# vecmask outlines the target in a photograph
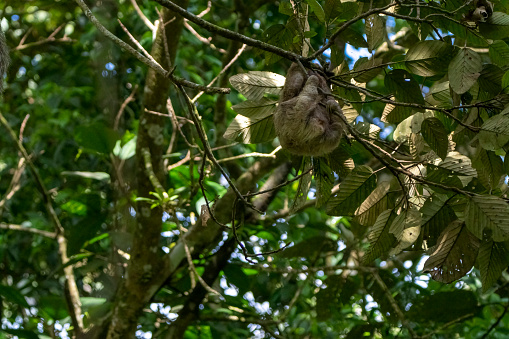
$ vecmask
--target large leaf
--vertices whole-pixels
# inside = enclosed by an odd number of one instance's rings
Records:
[[[237,115],[224,133],[224,138],[242,141],[244,143],[259,143],[271,140],[276,136],[273,121],[273,114],[276,108],[276,101],[263,98],[261,100],[255,101],[246,101],[238,105],[232,106],[236,111],[243,113]]]
[[[362,165],[356,167],[341,183],[339,189],[339,193],[330,199],[327,205],[327,213],[330,215],[336,215],[345,216],[354,215],[356,210],[368,196],[369,196],[376,186],[376,176],[373,172],[372,169],[367,166]]]
[[[433,150],[440,158],[444,159],[446,158],[449,144],[447,131],[445,129],[442,123],[436,118],[432,117],[424,120],[421,125],[421,132],[424,139]]]
[[[479,147],[473,161],[473,166],[477,171],[478,177],[481,182],[485,187],[494,189],[494,188],[498,187],[501,181],[501,177],[504,173],[503,163],[501,158],[492,151],[487,151]]]
[[[325,13],[321,5],[315,0],[306,0],[306,1],[313,12],[321,22],[325,22]]]
[[[285,77],[276,73],[257,71],[251,71],[247,73],[233,75],[229,80],[232,86],[250,100],[259,100],[266,94],[279,95],[285,82]]]
[[[479,251],[478,260],[479,270],[481,275],[481,279],[483,292],[486,292],[498,279],[509,264],[509,253],[504,244],[490,240],[486,240],[481,243]]]
[[[489,55],[493,63],[501,67],[506,66],[509,62],[509,47],[505,42],[501,40],[497,40],[492,43],[489,47]]]
[[[450,283],[464,276],[473,266],[477,256],[480,240],[468,231],[463,221],[456,220],[449,225],[442,233],[433,252],[424,264],[424,272],[430,272],[433,279],[443,283]]]
[[[470,89],[476,81],[479,76],[482,69],[482,61],[480,56],[475,52],[467,48],[462,48],[456,55],[449,65],[449,70],[448,72],[450,85],[455,93],[462,94]]]
[[[509,204],[505,201],[495,196],[474,196],[469,199],[465,212],[465,222],[467,227],[477,238],[482,239],[485,229],[490,229],[493,240],[498,241],[504,241],[509,240]]]
[[[263,41],[289,51],[301,54],[302,49],[302,39],[293,39],[300,34],[299,25],[296,18],[292,17],[287,23],[286,25],[280,24],[272,25],[263,32],[262,37]],[[279,55],[268,52],[265,52],[265,63],[268,65],[277,62],[283,58]]]
[[[466,176],[473,176],[473,177],[477,176],[477,172],[472,166],[472,162],[468,157],[461,154],[457,152],[450,152],[444,160],[437,163],[437,166],[449,170],[452,174]]]
[[[331,196],[331,192],[334,184],[334,177],[333,173],[331,169],[327,163],[326,159],[322,158],[315,158],[314,161],[314,176],[316,183],[316,190],[317,188],[316,197],[317,202],[315,206],[319,207],[323,206]]]
[[[292,205],[292,211],[298,210],[307,200],[312,178],[312,174],[310,170],[312,169],[312,164],[310,158],[306,157],[302,159],[301,171],[304,175],[299,179],[296,195],[294,201]]]
[[[393,234],[389,232],[390,226],[396,216],[393,210],[386,210],[380,214],[373,226],[368,236],[368,240],[370,245],[369,249],[363,258],[363,262],[367,264],[372,262],[375,259],[380,257],[391,249],[396,240]]]
[[[375,57],[369,58],[364,57],[358,59],[355,64],[353,68],[354,76],[354,80],[360,83],[366,83],[370,81],[375,77],[382,71],[383,67],[376,67],[383,63],[383,58],[373,58]]]
[[[397,101],[402,102],[409,103],[424,104],[424,99],[422,95],[420,87],[418,83],[407,71],[400,69],[395,69],[387,74],[384,81],[385,85],[390,92],[394,95]]]
[[[484,149],[491,150],[497,150],[503,147],[509,140],[509,112],[504,111],[490,118],[481,126],[481,130],[479,133],[479,140],[481,145]]]
[[[509,36],[509,17],[506,13],[500,12],[494,12],[490,18],[485,22],[479,22],[479,30],[481,34],[485,37],[489,39],[499,40]]]
[[[0,295],[4,300],[23,307],[29,308],[29,306],[24,296],[15,288],[11,286],[5,285],[0,284]]]
[[[91,151],[100,153],[105,154],[112,152],[119,137],[118,133],[114,130],[105,126],[104,124],[100,123],[94,123],[87,126],[80,126],[76,127],[75,132],[75,139],[80,146],[86,149]],[[162,132],[162,126],[161,128],[161,134]]]
[[[452,58],[455,47],[447,43],[440,41],[436,41],[426,40],[415,44],[409,49],[406,55],[405,60],[406,67],[413,73],[420,76],[433,76],[439,74],[444,74],[447,70],[447,66]]]
[[[417,239],[421,231],[421,216],[419,212],[416,208],[410,208],[403,211],[395,218],[390,227],[389,232],[393,234],[397,238],[397,243],[395,247],[388,253],[391,255],[395,255],[399,253],[404,249],[412,245]]]
[[[370,52],[376,48],[379,44],[383,42],[384,35],[385,29],[384,23],[378,14],[374,14],[369,16],[365,20],[365,32],[368,45],[368,49]]]
[[[457,219],[457,218],[452,208],[447,204],[448,200],[446,196],[435,193],[427,199],[420,210],[422,214],[422,239],[425,243],[425,248],[429,248],[435,245],[442,231],[453,221]]]
[[[364,201],[355,212],[356,215],[360,215],[366,212],[381,201],[387,194],[390,188],[390,181],[384,181],[379,184],[373,191]],[[386,210],[387,208],[383,209]]]

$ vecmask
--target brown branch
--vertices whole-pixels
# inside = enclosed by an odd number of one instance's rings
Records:
[[[58,236],[55,232],[51,232],[29,227],[25,227],[21,225],[10,224],[6,223],[0,223],[0,229],[19,231],[37,234],[45,237],[54,239]]]
[[[119,109],[119,110],[116,115],[113,128],[114,130],[118,130],[119,124],[120,119],[128,104],[134,100],[134,97],[136,93],[139,86],[137,83],[134,88],[128,97],[124,100]]]
[[[211,42],[211,38],[208,39],[203,37],[186,21],[183,23],[187,30],[201,42],[205,44],[210,46],[213,49],[218,51],[223,54],[226,53],[226,50],[217,47]]]

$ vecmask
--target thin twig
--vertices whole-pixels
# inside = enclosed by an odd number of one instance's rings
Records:
[[[120,119],[127,106],[130,102],[134,100],[134,97],[139,86],[137,83],[134,88],[130,94],[124,101],[120,107],[119,110],[116,115],[113,128],[114,130],[118,130],[119,124]]]
[[[276,158],[275,152],[276,154],[281,148],[281,146],[278,146],[273,152],[269,153],[263,153],[255,152],[243,154],[231,157],[216,160],[219,162],[217,163],[219,163],[237,160],[240,159],[251,157],[263,157]]]
[[[147,18],[141,10],[136,1],[137,0],[131,0],[131,2],[134,8],[138,15],[148,28],[152,31],[154,31],[155,27],[153,23]]]
[[[30,227],[25,227],[21,225],[10,224],[6,223],[0,223],[0,229],[12,230],[17,231],[27,232],[36,234],[49,238],[55,239],[58,235],[54,232],[45,231]]]

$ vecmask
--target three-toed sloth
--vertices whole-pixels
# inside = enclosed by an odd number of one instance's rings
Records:
[[[289,69],[281,96],[274,117],[274,122],[276,133],[283,148],[296,155],[315,156],[321,156],[331,152],[337,147],[343,134],[343,124],[339,116],[342,112],[337,102],[330,94],[330,89],[324,77],[312,70],[305,74],[303,69],[297,63],[293,63]]]

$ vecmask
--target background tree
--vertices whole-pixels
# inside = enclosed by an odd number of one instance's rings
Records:
[[[362,1],[189,1],[5,1],[0,23],[13,57],[0,107],[0,121],[4,132],[0,136],[0,255],[1,337],[49,338],[247,338],[429,337],[506,338],[509,324],[508,275],[509,206],[507,192],[509,125],[508,103],[509,25],[506,1],[391,2],[384,0]],[[290,63],[294,62],[328,79],[342,109],[348,134],[331,154],[319,157],[296,157],[279,147],[272,120]]]

